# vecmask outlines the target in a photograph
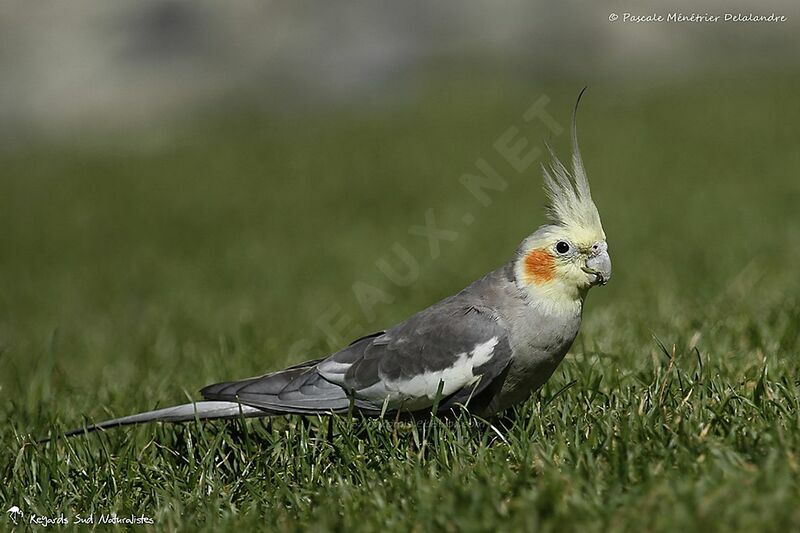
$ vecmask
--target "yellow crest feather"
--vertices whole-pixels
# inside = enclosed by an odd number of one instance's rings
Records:
[[[554,224],[598,235],[604,236],[599,213],[592,199],[589,185],[579,149],[577,138],[577,123],[576,118],[578,106],[581,97],[586,89],[584,88],[579,95],[573,112],[572,123],[572,167],[569,171],[560,161],[548,144],[552,160],[549,166],[543,164],[544,184],[549,201],[547,208],[548,216]]]

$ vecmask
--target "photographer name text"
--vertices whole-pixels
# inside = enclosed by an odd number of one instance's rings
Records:
[[[680,12],[662,13],[645,13],[641,14],[625,12],[620,14],[612,13],[608,17],[611,22],[618,21],[632,23],[697,23],[701,24],[716,23],[782,23],[788,21],[788,16],[773,13],[764,14],[750,13],[723,13],[719,14],[709,13],[684,13]]]
[[[33,514],[28,516],[24,521],[29,524],[45,527],[75,525],[154,525],[154,519],[142,514],[137,516],[133,514],[124,516],[120,516],[116,514],[101,513],[97,515],[91,514],[83,515],[67,516],[63,514],[52,516],[46,516]]]

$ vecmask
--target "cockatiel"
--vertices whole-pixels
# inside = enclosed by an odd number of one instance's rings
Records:
[[[566,354],[578,333],[584,301],[590,288],[607,283],[611,276],[611,261],[598,210],[594,204],[578,146],[575,119],[573,111],[571,169],[564,168],[551,149],[552,165],[544,168],[544,182],[549,201],[547,211],[550,221],[523,240],[510,262],[484,276],[461,291],[417,313],[393,327],[360,338],[331,355],[258,377],[210,385],[201,390],[204,401],[123,417],[66,433],[70,435],[110,427],[154,421],[181,421],[293,414],[325,414],[355,412],[370,416],[393,415],[429,416],[435,404],[439,416],[463,407],[484,417],[493,415],[523,401],[547,381]]]

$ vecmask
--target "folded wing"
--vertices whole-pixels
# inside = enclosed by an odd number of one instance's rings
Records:
[[[279,372],[245,380],[218,384],[203,388],[202,393],[207,400],[238,402],[274,413],[295,413],[299,414],[345,412],[351,408],[370,414],[397,411],[411,412],[429,410],[438,400],[440,409],[452,408],[456,404],[468,404],[502,375],[510,360],[511,352],[505,327],[491,310],[446,299],[393,328],[359,339],[344,349],[323,360],[313,361]]]

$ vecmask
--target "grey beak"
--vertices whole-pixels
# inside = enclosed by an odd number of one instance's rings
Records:
[[[607,247],[607,243],[603,242],[598,242],[593,245],[591,253],[586,263],[586,271],[594,274],[597,276],[595,284],[605,285],[611,279],[612,269],[611,261]]]

